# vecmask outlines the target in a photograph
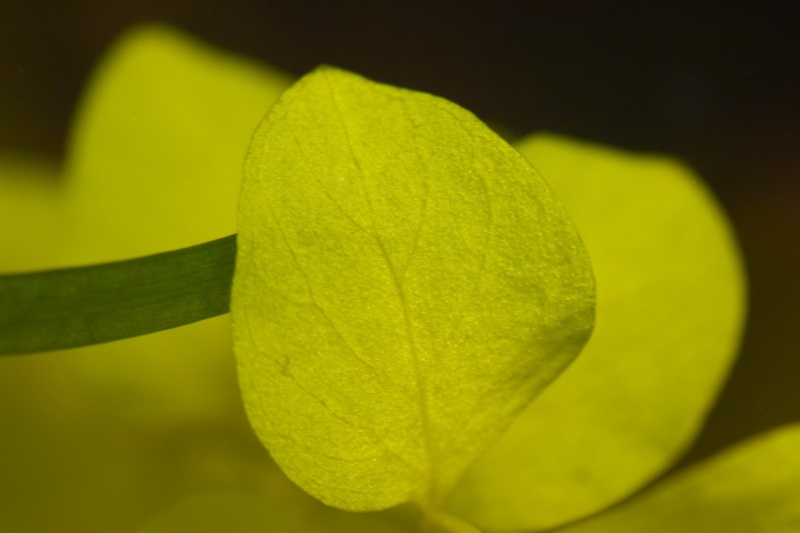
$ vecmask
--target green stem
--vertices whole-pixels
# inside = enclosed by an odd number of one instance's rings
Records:
[[[130,260],[90,266],[0,277],[0,355],[20,354],[62,349],[106,342],[168,329],[227,313],[236,254],[236,235],[231,236],[188,248]]]

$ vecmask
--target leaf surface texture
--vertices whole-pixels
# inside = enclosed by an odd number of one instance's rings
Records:
[[[379,84],[337,69],[322,67],[297,83],[282,96],[259,127],[251,144],[241,196],[237,262],[231,306],[240,381],[249,417],[259,437],[292,480],[325,503],[351,510],[374,510],[414,500],[431,514],[461,475],[514,418],[574,358],[586,340],[593,324],[594,281],[583,244],[558,200],[526,160],[468,112],[440,98]]]

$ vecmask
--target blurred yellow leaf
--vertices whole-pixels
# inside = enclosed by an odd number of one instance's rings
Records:
[[[228,318],[223,317],[174,330],[71,352],[0,360],[2,403],[0,531],[127,532],[177,497],[208,486],[239,488],[272,484],[288,486],[253,435],[243,414],[235,374]],[[18,270],[109,261],[173,249],[232,233],[235,229],[236,201],[247,144],[255,126],[288,82],[287,76],[208,47],[163,26],[146,26],[125,35],[98,68],[79,111],[59,195],[44,180],[19,182],[12,191],[0,178],[0,243],[15,250],[2,256],[3,268]],[[61,248],[50,259],[36,256],[47,234],[54,225],[53,238]],[[29,232],[4,232],[6,225],[30,226]],[[37,170],[39,163],[16,165]]]
[[[204,45],[175,30],[160,26],[143,26],[123,35],[99,66],[88,87],[78,113],[70,139],[65,190],[69,239],[62,251],[67,264],[87,264],[136,257],[190,246],[234,233],[239,191],[247,145],[257,124],[290,81],[287,76],[263,66]]]
[[[710,459],[670,476],[621,505],[577,525],[563,529],[563,533],[617,533],[622,532],[679,533],[796,533],[800,529],[800,426],[796,424],[774,430],[751,439]]]
[[[302,532],[325,533],[409,533],[413,531],[382,516],[375,514],[345,512],[310,502],[287,501],[283,498],[266,499],[254,493],[228,491],[208,493],[187,498],[153,519],[135,533],[261,533],[268,532],[283,533]]]
[[[0,153],[0,274],[46,269],[54,266],[53,249],[57,224],[57,208],[59,197],[58,180],[58,164],[48,158],[31,154]]]

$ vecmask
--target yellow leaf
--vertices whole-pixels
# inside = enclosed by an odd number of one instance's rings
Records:
[[[468,112],[440,98],[379,84],[340,70],[321,67],[286,92],[258,128],[250,148],[240,206],[238,257],[231,306],[241,388],[252,425],[277,462],[298,485],[328,504],[352,510],[373,510],[415,500],[432,516],[450,488],[519,413],[574,358],[589,335],[593,323],[594,283],[585,249],[560,203],[525,159]]]
[[[734,447],[717,456],[670,476],[623,504],[575,526],[565,528],[562,533],[614,533],[631,531],[653,533],[796,533],[800,528],[800,425],[794,424],[760,435]]]
[[[288,77],[271,69],[219,51],[166,26],[150,25],[136,28],[120,38],[93,75],[70,136],[65,189],[67,241],[63,247],[63,259],[66,264],[86,264],[131,258],[186,247],[234,233],[242,167],[249,139],[260,119],[290,82]]]
[[[55,243],[57,221],[55,213],[59,196],[57,176],[58,172],[57,164],[45,157],[29,154],[0,153],[0,273],[23,272],[31,270],[41,270],[53,267],[56,261],[52,256],[52,248]]]
[[[309,502],[298,502],[280,495],[266,500],[263,495],[244,491],[217,491],[186,498],[151,520],[135,533],[306,533],[409,533],[413,531],[378,514],[372,513],[350,513],[323,506],[308,497]]]

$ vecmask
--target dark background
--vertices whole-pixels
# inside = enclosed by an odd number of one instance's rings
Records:
[[[751,311],[741,356],[704,432],[687,460],[699,459],[741,438],[790,421],[800,421],[800,280],[799,223],[800,179],[800,6],[797,2],[582,2],[568,1],[444,2],[364,0],[346,2],[142,0],[135,2],[0,0],[0,148],[62,156],[70,118],[91,68],[117,34],[136,22],[159,20],[176,25],[220,47],[250,55],[299,76],[323,62],[354,70],[377,80],[438,94],[465,106],[490,123],[502,124],[518,135],[544,129],[626,148],[671,153],[690,163],[704,176],[734,221],[748,265],[751,288]]]

